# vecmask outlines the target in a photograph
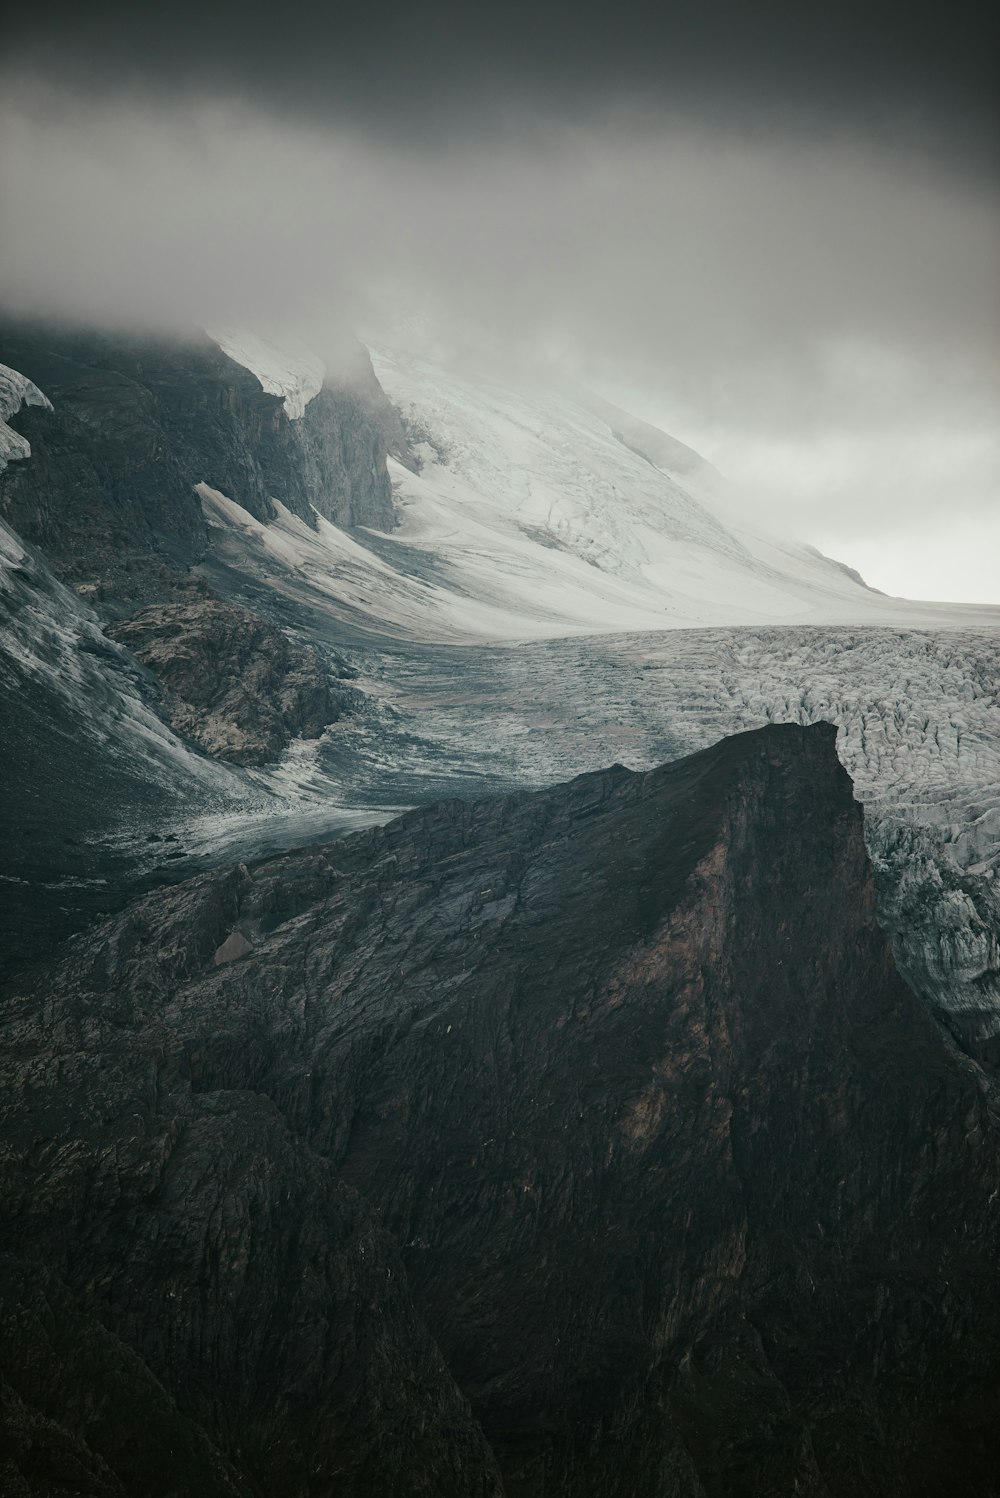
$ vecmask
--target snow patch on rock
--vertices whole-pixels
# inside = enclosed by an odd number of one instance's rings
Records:
[[[12,461],[20,461],[30,456],[30,445],[24,437],[8,425],[8,420],[26,405],[52,409],[52,404],[42,391],[29,379],[10,367],[0,364],[0,472]]]
[[[290,339],[278,343],[243,329],[226,329],[207,330],[209,336],[229,358],[254,374],[265,392],[282,397],[286,412],[291,420],[301,419],[308,404],[322,388],[326,372],[324,363],[304,345]]]

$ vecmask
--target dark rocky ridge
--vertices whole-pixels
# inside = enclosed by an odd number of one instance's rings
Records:
[[[998,1138],[982,1080],[899,978],[878,925],[860,818],[829,729],[783,726],[743,735],[645,776],[616,768],[540,794],[435,806],[334,844],[200,879],[148,896],[5,997],[3,1070],[3,1227],[6,1347],[8,1463],[28,1493],[50,1492],[36,1473],[41,1458],[105,1464],[119,1487],[64,1483],[63,1492],[496,1494],[493,1449],[508,1498],[696,1498],[997,1493],[1000,1315],[993,1279],[1000,1231]],[[155,1480],[129,1466],[129,1434],[140,1407],[179,1433]],[[73,1395],[96,1363],[111,1388],[140,1358],[129,1409]],[[23,1327],[54,1320],[63,1343],[42,1353]]]
[[[247,609],[207,599],[194,604],[155,604],[108,628],[107,633],[132,651],[165,688],[164,714],[174,729],[197,742],[206,752],[240,765],[263,765],[277,758],[294,737],[316,738],[350,706],[351,689],[333,689],[323,664],[312,649],[292,643],[282,631]]]
[[[203,482],[228,495],[262,522],[272,518],[275,499],[312,525],[314,508],[338,525],[391,528],[395,518],[386,463],[387,443],[405,457],[405,440],[397,417],[374,378],[366,352],[358,346],[352,366],[322,389],[298,421],[289,420],[282,399],[264,392],[255,376],[231,360],[207,337],[176,340],[21,325],[0,328],[0,360],[33,380],[51,401],[54,409],[24,408],[10,422],[31,443],[31,460],[12,464],[0,478],[0,511],[23,538],[43,548],[61,579],[87,588],[108,613],[127,611],[134,603],[175,597],[184,590],[186,570],[206,549],[207,531],[194,485]]]

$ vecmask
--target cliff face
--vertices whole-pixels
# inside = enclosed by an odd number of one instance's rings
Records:
[[[271,519],[275,499],[312,525],[314,508],[338,525],[392,526],[393,512],[384,435],[395,418],[359,350],[358,375],[324,387],[299,421],[291,421],[280,398],[264,392],[256,378],[206,337],[176,341],[20,326],[0,329],[0,359],[36,383],[54,409],[27,407],[11,418],[11,426],[31,444],[31,460],[11,465],[0,480],[0,502],[5,518],[24,538],[42,547],[64,581],[90,588],[120,610],[140,601],[177,596],[187,569],[205,550],[207,531],[193,485],[204,482],[236,501],[260,521]]]
[[[998,1145],[981,1080],[899,978],[875,916],[860,816],[827,726],[751,732],[644,776],[616,768],[540,794],[434,806],[332,845],[209,876],[148,896],[7,994],[4,1007],[2,1245],[8,1253],[8,1320],[21,1327],[62,1296],[58,1349],[8,1337],[14,1464],[30,1493],[22,1430],[104,1463],[126,1493],[154,1491],[128,1475],[128,1420],[111,1400],[81,1404],[71,1391],[99,1354],[104,1369],[142,1365],[133,1396],[178,1425],[178,1450],[210,1478],[164,1473],[164,1491],[261,1493],[497,1493],[529,1498],[674,1498],[678,1495],[986,1494],[996,1492],[1000,1314],[992,1284],[1000,1230]]]
[[[307,494],[320,513],[340,527],[368,526],[381,530],[393,530],[396,518],[386,460],[389,454],[411,469],[414,462],[401,420],[376,379],[367,350],[357,344],[338,373],[328,375],[318,395],[307,404],[302,420],[292,425],[301,448],[301,465]]]

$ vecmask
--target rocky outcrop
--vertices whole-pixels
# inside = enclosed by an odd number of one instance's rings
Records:
[[[204,483],[233,499],[260,521],[271,519],[275,499],[312,525],[315,510],[338,525],[392,527],[394,515],[386,461],[386,439],[398,424],[359,347],[356,372],[324,387],[299,420],[291,420],[280,397],[264,392],[258,380],[205,336],[176,340],[20,325],[0,328],[0,360],[38,386],[53,408],[27,407],[11,417],[11,429],[31,446],[30,461],[12,464],[0,480],[0,511],[25,539],[42,547],[61,579],[88,589],[114,614],[145,600],[177,597],[188,569],[206,550],[207,531],[194,485]]]
[[[412,470],[416,466],[402,422],[376,379],[367,350],[358,343],[341,358],[339,369],[328,374],[318,395],[308,403],[295,431],[302,449],[302,468],[307,490],[320,513],[341,527],[367,526],[380,530],[392,530],[397,522],[385,457],[390,454]]]
[[[163,712],[172,726],[212,755],[240,765],[263,765],[277,758],[293,738],[317,738],[349,703],[350,689],[333,689],[323,665],[313,650],[293,644],[282,631],[249,610],[207,599],[189,604],[156,604],[107,629],[112,638],[127,646],[154,675],[164,689]]]
[[[0,521],[0,761],[3,767],[3,863],[0,905],[0,972],[49,951],[69,932],[126,903],[152,871],[150,833],[172,832],[179,817],[201,813],[247,815],[253,804],[244,776],[236,769],[211,760],[177,738],[153,708],[161,704],[150,676],[126,649],[106,638],[93,611],[77,593],[58,582],[37,549],[20,540]]]
[[[28,1317],[39,1293],[22,1265],[55,1278],[71,1341],[78,1319],[143,1363],[135,1397],[176,1411],[191,1460],[248,1493],[499,1493],[496,1460],[508,1498],[763,1498],[996,1493],[1000,1312],[992,1286],[1000,1232],[1000,1156],[982,1077],[900,979],[877,921],[860,816],[828,726],[764,728],[642,776],[617,767],[541,794],[435,805],[349,839],[156,891],[5,995],[0,1242],[17,1266],[11,1316]],[[152,1491],[123,1466],[135,1405],[94,1431],[90,1405],[71,1396],[91,1351],[41,1372],[22,1341],[4,1372],[17,1397],[14,1423],[44,1419],[133,1493]]]

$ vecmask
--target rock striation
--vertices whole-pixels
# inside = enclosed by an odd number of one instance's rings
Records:
[[[277,758],[293,738],[317,738],[350,701],[350,689],[334,689],[314,650],[292,643],[281,630],[245,608],[207,599],[189,604],[155,604],[108,628],[109,636],[127,646],[155,676],[165,691],[163,708],[170,725],[214,756],[241,765],[263,765]]]
[[[986,1081],[899,977],[878,922],[860,815],[828,725],[756,730],[644,775],[616,767],[541,793],[436,805],[335,843],[204,876],[147,896],[4,993],[0,1148],[5,1475],[9,1491],[70,1493],[500,1495],[516,1498],[812,1498],[997,1493],[1000,1313],[993,1282],[1000,1237],[1000,1154]],[[148,1425],[155,1464],[136,1459],[139,1424]]]

